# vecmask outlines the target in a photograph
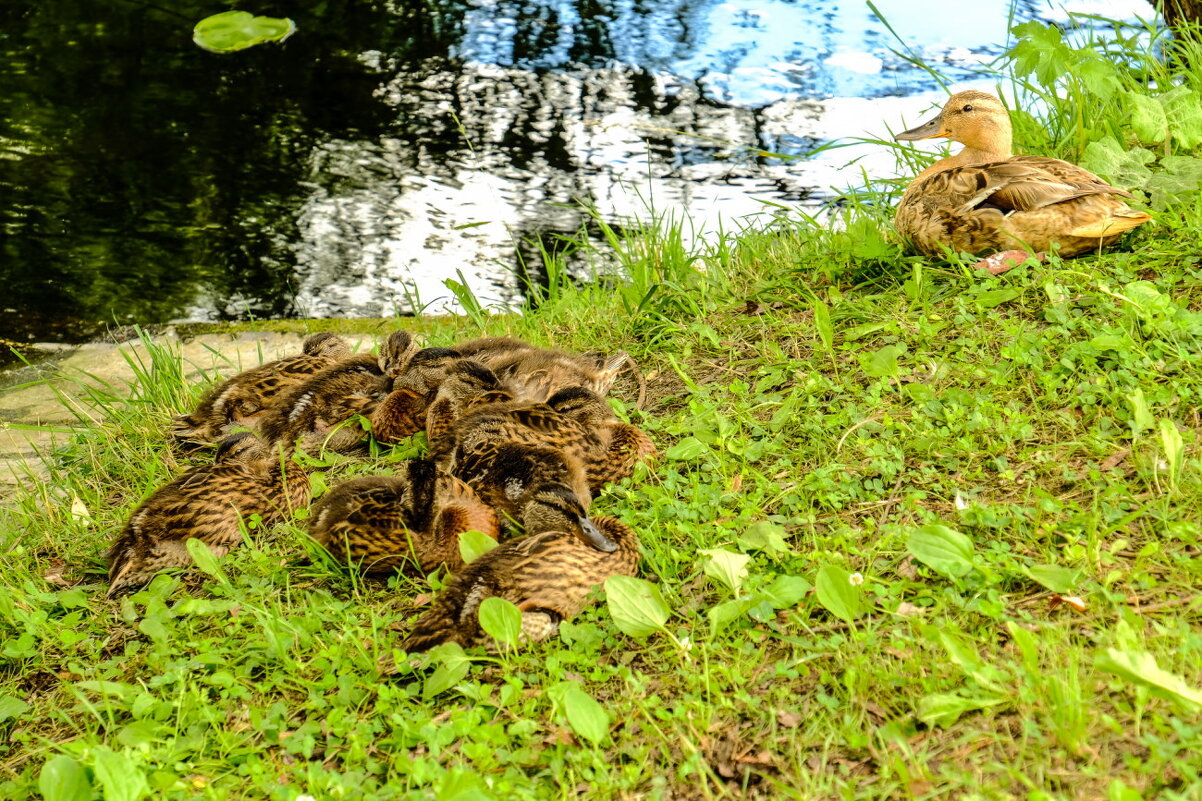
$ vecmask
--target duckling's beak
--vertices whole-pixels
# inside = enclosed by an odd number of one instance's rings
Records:
[[[618,549],[618,544],[602,531],[590,520],[585,516],[578,519],[583,540],[594,548],[605,553],[612,553]]]
[[[909,141],[949,136],[950,132],[943,126],[943,115],[941,113],[934,118],[919,126],[895,135],[895,140],[902,141],[902,140]]]

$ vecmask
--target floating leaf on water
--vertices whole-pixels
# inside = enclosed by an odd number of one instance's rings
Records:
[[[203,49],[216,53],[234,52],[267,42],[283,42],[297,29],[292,19],[257,16],[245,11],[229,11],[207,17],[196,24],[193,34],[193,42]]]

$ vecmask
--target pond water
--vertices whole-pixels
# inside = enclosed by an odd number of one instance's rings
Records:
[[[884,134],[915,122],[943,97],[928,75],[892,51],[902,46],[865,3],[830,0],[345,0],[289,4],[266,0],[249,10],[296,19],[299,31],[285,43],[227,55],[205,53],[190,42],[192,24],[221,7],[185,0],[165,4],[132,0],[4,0],[0,15],[0,276],[4,283],[0,336],[21,341],[81,339],[115,324],[289,316],[374,316],[453,308],[444,281],[461,275],[481,300],[498,306],[519,304],[524,280],[538,280],[537,245],[580,230],[588,203],[606,220],[687,213],[697,235],[786,205],[817,206],[837,187],[858,183],[861,166],[874,175],[890,175],[892,157],[873,148],[812,152],[832,138]],[[1150,18],[1154,12],[1143,0],[976,0],[878,0],[876,6],[912,53],[959,81],[992,85],[979,69],[1004,50],[1011,25],[1031,18],[1068,25],[1070,12]]]

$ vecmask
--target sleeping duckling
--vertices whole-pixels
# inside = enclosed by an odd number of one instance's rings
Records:
[[[442,383],[453,366],[462,360],[458,352],[445,348],[425,348],[415,353],[406,363],[405,368],[391,374],[390,394],[374,409],[370,419],[373,437],[379,442],[386,444],[397,443],[423,429],[428,408]]]
[[[497,540],[499,529],[496,513],[481,501],[467,484],[436,469],[430,460],[415,459],[399,464],[397,475],[362,477],[339,484],[314,506],[309,532],[311,537],[337,557],[362,568],[367,573],[390,572],[416,564],[425,575],[444,563],[453,572],[463,566],[459,548],[459,534],[469,530],[478,530]]]
[[[193,468],[153,493],[138,506],[108,552],[110,588],[108,598],[145,584],[161,569],[193,564],[185,543],[192,538],[200,539],[220,557],[242,540],[242,519],[258,514],[266,527],[309,501],[310,487],[307,475],[291,461],[281,461],[281,454],[247,431],[227,437],[220,446],[214,464]]]
[[[1003,250],[994,264],[986,260],[976,266],[998,273],[1027,259],[1025,247],[1040,254],[1056,249],[1062,257],[1076,256],[1116,242],[1122,233],[1152,219],[1148,214],[1129,208],[1118,196],[1130,197],[1130,193],[1107,184],[1097,176],[1071,163],[1051,158],[1012,154],[1012,130],[1008,112],[996,96],[977,91],[967,91],[951,96],[938,116],[922,125],[897,135],[898,141],[945,137],[966,145],[960,153],[938,161],[919,174],[907,188],[899,204],[895,220],[897,231],[925,255],[942,256],[947,249],[975,254]]]
[[[590,489],[595,496],[607,483],[619,481],[632,475],[636,462],[653,460],[658,452],[648,435],[634,425],[618,420],[609,405],[593,391],[583,387],[569,387],[558,392],[546,402],[549,407],[572,420],[594,435],[588,439],[590,447],[585,460]]]
[[[522,639],[528,642],[542,640],[554,634],[562,621],[571,619],[585,607],[593,586],[601,584],[611,575],[635,575],[640,554],[639,541],[633,529],[615,518],[600,515],[595,522],[617,546],[611,552],[600,552],[574,534],[561,531],[548,531],[503,544],[479,557],[451,579],[448,585],[416,623],[400,647],[408,653],[424,651],[444,642],[456,642],[465,647],[490,642],[478,622],[478,608],[486,597],[499,597],[511,601],[522,611]]]
[[[390,336],[379,358],[367,354],[346,359],[317,373],[279,398],[260,423],[260,431],[266,440],[273,443],[281,442],[290,447],[297,445],[305,451],[319,451],[322,447],[341,452],[352,452],[364,441],[365,432],[353,422],[342,426],[357,415],[369,417],[379,404],[389,393],[392,381],[385,371],[403,359],[407,362],[411,339],[406,332],[396,332]]]
[[[476,361],[492,370],[516,399],[534,402],[543,402],[560,390],[572,386],[583,386],[603,397],[608,393],[617,375],[630,362],[629,355],[621,351],[610,356],[576,355],[557,350],[538,348],[518,339],[507,337],[476,339],[453,347],[465,357]]]
[[[301,383],[314,374],[349,356],[351,352],[348,342],[333,334],[322,332],[311,335],[303,341],[303,354],[266,363],[229,378],[208,392],[191,414],[175,417],[170,435],[191,445],[211,442],[225,435],[233,425],[252,427],[283,391]]]

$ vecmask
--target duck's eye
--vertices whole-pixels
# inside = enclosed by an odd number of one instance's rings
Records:
[[[973,111],[973,107],[971,104],[967,104],[962,108],[962,112],[969,112]]]

